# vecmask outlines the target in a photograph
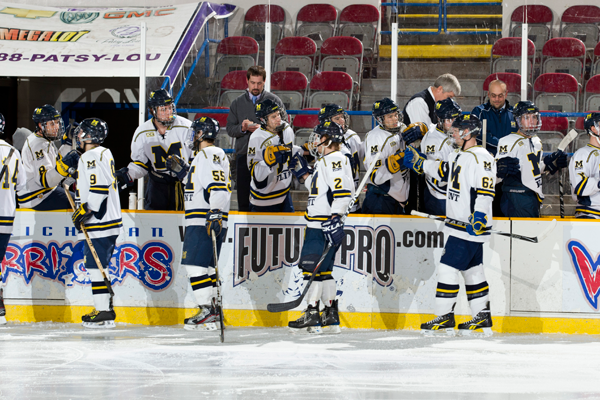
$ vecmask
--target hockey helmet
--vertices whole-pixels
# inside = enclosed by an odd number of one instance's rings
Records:
[[[54,140],[61,137],[65,133],[64,123],[59,112],[52,106],[48,104],[44,105],[44,106],[34,109],[32,119],[36,125],[36,129],[41,133],[43,137],[49,140]]]
[[[481,130],[482,124],[478,117],[474,115],[464,115],[460,114],[454,121],[450,130],[453,134],[458,131],[460,138],[464,140],[467,135],[469,135],[473,138],[479,135]],[[457,143],[453,140],[451,142],[456,148]]]
[[[402,114],[400,110],[398,105],[392,100],[388,98],[385,98],[373,104],[372,113],[373,116],[379,125],[385,130],[392,133],[398,133],[401,128],[401,124]],[[387,127],[384,123],[385,119],[385,115],[395,113],[398,117],[397,126],[393,127]]]
[[[3,136],[5,127],[5,119],[3,115],[3,114],[0,113],[0,137]]]
[[[344,143],[344,129],[338,124],[331,121],[327,121],[316,126],[309,137],[308,144],[308,149],[313,157],[318,158],[323,155],[317,149],[323,144],[326,148],[333,143]]]
[[[98,118],[87,118],[82,121],[76,129],[75,134],[79,141],[83,143],[99,144],[103,143],[106,138],[108,134],[108,127],[105,121]]]
[[[585,117],[584,122],[584,126],[588,134],[594,136],[598,138],[600,138],[600,112],[595,112],[591,113],[588,113]],[[596,132],[595,134],[592,130],[591,131],[592,127],[596,127]]]
[[[332,117],[333,118],[339,115],[342,115],[344,122],[343,129],[345,134],[349,128],[350,122],[349,116],[342,107],[336,104],[330,103],[332,104],[327,104],[320,109],[318,116],[318,120],[320,124],[328,121],[332,121]]]
[[[172,97],[166,89],[160,89],[159,90],[151,92],[148,99],[147,105],[152,115],[156,121],[167,127],[171,127],[173,124],[177,115],[175,104]]]
[[[268,98],[258,103],[255,107],[255,114],[256,118],[260,121],[261,128],[267,130],[269,117],[272,114],[278,112],[282,120],[278,126],[274,128],[275,132],[281,132],[285,128],[285,124],[283,121],[283,115],[281,107],[276,103],[272,100]]]
[[[190,134],[188,142],[192,149],[196,149],[199,147],[199,143],[204,140],[209,140],[214,141],[219,133],[220,127],[219,122],[209,117],[203,116],[196,119],[192,124],[190,128]]]
[[[525,100],[526,101],[519,101],[513,108],[513,114],[520,132],[526,135],[530,136],[538,132],[541,128],[542,123],[539,109],[533,102]]]

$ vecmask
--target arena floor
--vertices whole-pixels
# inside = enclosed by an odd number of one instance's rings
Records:
[[[344,330],[338,335],[291,334],[287,328],[227,328],[225,344],[220,344],[216,332],[187,332],[179,326],[155,327],[119,324],[115,330],[87,330],[77,324],[36,323],[32,324],[10,324],[0,327],[0,399],[179,399],[183,398],[232,399],[426,399],[600,399],[598,359],[600,352],[600,337],[584,335],[519,335],[497,334],[490,338],[444,337],[425,338],[415,331]]]

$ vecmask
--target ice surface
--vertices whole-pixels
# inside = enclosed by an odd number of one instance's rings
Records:
[[[87,330],[76,324],[37,323],[33,324],[11,324],[0,327],[0,399],[204,399],[452,399],[600,399],[600,338],[596,336],[534,335],[515,335],[497,334],[491,338],[425,337],[414,331],[343,330],[340,335],[291,334],[287,328],[227,328],[225,344],[220,344],[217,332],[188,332],[180,326],[154,327],[118,324],[115,330]]]

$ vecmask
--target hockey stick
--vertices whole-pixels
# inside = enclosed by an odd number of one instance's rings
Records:
[[[318,272],[321,265],[328,253],[331,247],[331,243],[327,243],[326,247],[302,293],[298,298],[292,301],[284,303],[272,303],[267,305],[267,310],[272,313],[287,311],[295,308],[299,306],[307,293]],[[353,205],[358,198],[376,165],[380,158],[381,153],[377,153],[366,172],[359,186],[355,192],[348,205],[344,214],[341,219],[342,223],[344,223]]]
[[[83,224],[81,224],[81,230],[84,234],[87,243],[98,268],[101,272],[103,276],[105,283],[109,292],[110,297],[109,302],[111,310],[113,306],[113,301],[114,293],[112,287],[108,278],[108,274],[104,269],[97,253],[85,228]],[[66,184],[63,184],[64,189],[68,199],[74,213],[76,210],[75,204]]]
[[[223,312],[221,291],[220,290],[221,286],[218,269],[218,256],[216,240],[216,236],[214,231],[211,231],[211,234],[213,246],[213,255],[215,262],[216,285],[217,289],[217,304],[219,309],[220,323],[220,342],[223,343],[224,341],[224,321]]]
[[[559,196],[560,214],[560,218],[564,218],[565,214],[564,199],[564,190],[562,178],[562,171],[558,171]],[[567,147],[578,135],[576,131],[573,128],[561,141],[558,146],[558,151],[564,151]]]
[[[486,229],[486,232],[499,235],[521,240],[533,243],[538,243],[545,239],[554,229],[557,223],[555,219],[553,219],[550,224],[542,233],[535,237],[531,237],[517,234],[500,231],[491,229]],[[411,214],[417,216],[423,217],[448,223],[453,225],[457,225],[465,228],[468,224],[464,222],[453,219],[441,217],[437,216],[416,211],[412,211]]]
[[[9,162],[16,148],[12,147],[11,148],[8,155],[4,160],[2,169],[0,173],[0,181],[1,183],[8,166]]]

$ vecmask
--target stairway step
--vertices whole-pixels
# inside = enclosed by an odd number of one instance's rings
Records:
[[[491,52],[492,44],[484,44],[480,45],[398,45],[398,58],[435,59],[462,58],[462,59],[479,58],[490,58]],[[391,45],[383,45],[379,47],[380,57],[387,58],[391,57]]]

